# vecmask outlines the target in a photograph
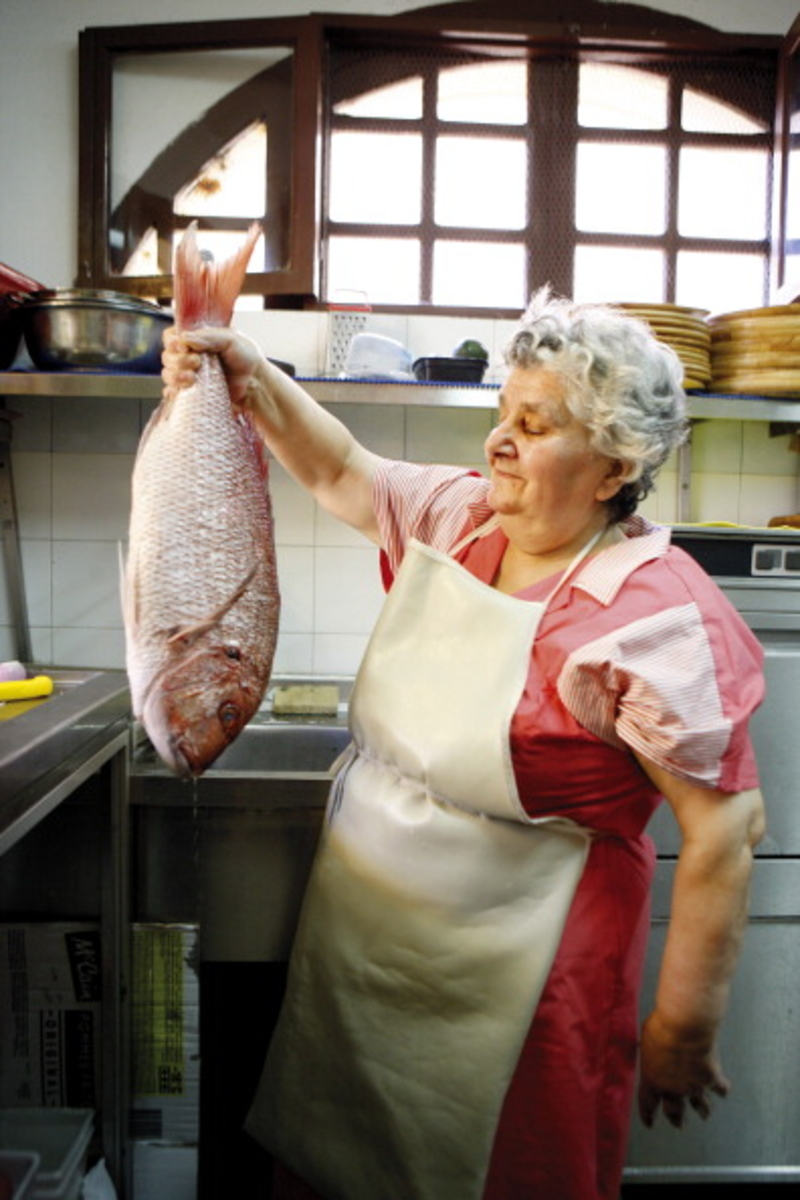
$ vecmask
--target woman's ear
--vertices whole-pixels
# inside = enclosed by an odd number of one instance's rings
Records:
[[[596,500],[604,502],[610,500],[628,481],[629,467],[619,459],[610,459],[606,474],[600,482],[596,494]]]

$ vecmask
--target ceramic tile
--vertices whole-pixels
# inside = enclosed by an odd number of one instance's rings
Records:
[[[320,675],[339,675],[352,676],[357,673],[368,642],[368,635],[342,634],[317,634],[314,639],[313,672]]]
[[[797,476],[800,457],[797,452],[791,449],[792,437],[788,434],[775,437],[770,436],[770,423],[758,421],[744,422],[742,462],[742,471],[744,475]]]
[[[140,431],[143,431],[160,402],[159,400],[154,400],[148,399],[139,401],[139,425]]]
[[[413,358],[426,357],[449,357],[460,343],[465,340],[472,339],[479,341],[487,351],[491,360],[494,340],[494,321],[488,318],[468,317],[409,317],[409,345]]]
[[[53,626],[100,630],[122,628],[120,598],[118,550],[116,543],[100,541],[54,541],[53,546]]]
[[[780,475],[752,475],[742,475],[740,498],[740,523],[767,526],[771,517],[791,515],[798,512],[798,488],[794,478]]]
[[[337,546],[363,547],[370,544],[363,534],[349,525],[328,513],[317,505],[315,516],[315,545],[332,547]]]
[[[659,523],[666,524],[673,524],[679,520],[679,476],[674,472],[662,470],[657,478],[655,490],[647,500],[654,499],[656,506],[656,515],[654,519]]]
[[[740,494],[740,476],[736,474],[723,474],[717,473],[697,474],[693,473],[691,480],[691,505],[690,520],[695,522],[720,520],[736,522],[740,520],[739,512]]]
[[[279,546],[277,550],[278,577],[281,600],[280,633],[312,633],[314,625],[314,552],[312,548]]]
[[[352,433],[356,439],[373,452],[389,458],[402,458],[405,452],[406,410],[401,406],[385,405],[336,403],[329,406],[329,411],[340,420]]]
[[[16,643],[15,631],[12,626],[5,624],[0,619],[0,661],[5,662],[16,661],[19,653]],[[0,613],[2,610],[2,600],[0,600]],[[0,588],[0,596],[3,591]]]
[[[653,491],[638,505],[637,514],[654,523],[661,523],[662,519],[659,514],[659,507],[658,498]]]
[[[275,537],[277,545],[312,545],[314,537],[314,515],[315,503],[309,493],[293,480],[283,468],[275,460],[271,460],[269,467],[270,490],[273,503]]]
[[[365,634],[371,632],[383,601],[383,590],[380,579],[378,550],[375,546],[363,548],[320,548],[315,551],[314,609],[314,628],[317,633],[330,633]]]
[[[7,399],[8,410],[17,415],[12,418],[12,444],[14,452],[49,452],[52,447],[52,408],[53,402],[50,398],[35,396],[14,396]]]
[[[504,351],[518,329],[520,323],[518,319],[497,319],[493,324],[493,336],[491,362],[504,364]]]
[[[12,457],[13,479],[20,536],[28,538],[50,538],[52,530],[51,510],[52,506],[51,454],[35,452],[19,452],[14,450]]]
[[[31,626],[30,637],[34,663],[45,665],[54,665],[52,630],[49,625],[45,627],[39,627]]]
[[[91,667],[99,669],[124,669],[124,638],[121,630],[105,629],[85,629],[69,627],[63,628],[55,627],[52,632],[52,641],[53,665]]]
[[[692,470],[696,472],[726,474],[739,472],[742,468],[742,421],[715,420],[697,423],[693,426],[691,438]]]
[[[483,444],[491,429],[491,414],[485,410],[459,409],[410,408],[406,409],[406,456],[409,461],[427,463],[434,462],[454,464],[477,462],[483,461]]]
[[[298,375],[316,374],[320,363],[320,329],[319,314],[272,310],[256,312],[237,312],[234,323],[236,328],[257,343],[267,357],[293,364]]]
[[[398,342],[412,353],[412,360],[414,355],[408,343],[409,333],[409,317],[405,314],[381,313],[370,313],[367,317],[364,332],[373,333],[380,336],[386,337]]]
[[[127,454],[135,453],[140,433],[140,417],[139,404],[132,399],[100,397],[96,398],[59,398],[53,408],[53,449],[57,452]]]
[[[48,624],[47,628],[31,626],[28,632],[31,651],[31,664],[52,665],[52,643],[51,630]],[[0,624],[0,661],[6,662],[10,661],[23,660],[22,650],[17,642],[16,632],[13,626]]]
[[[52,619],[52,577],[51,544],[49,540],[22,541],[21,552],[28,620],[31,626],[50,626]]]
[[[314,639],[311,634],[282,633],[279,636],[273,664],[273,674],[306,674],[314,671],[313,660],[313,647]]]
[[[51,591],[50,544],[49,540],[22,540],[20,544],[22,579],[27,620],[29,625],[49,625],[51,621]],[[3,570],[0,574],[0,624],[13,624],[13,610],[9,586],[9,575]]]
[[[114,454],[58,454],[53,456],[53,536],[57,539],[101,539],[117,540],[127,536],[130,511],[130,483],[133,464],[133,456]]]

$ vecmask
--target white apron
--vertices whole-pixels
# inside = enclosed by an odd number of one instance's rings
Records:
[[[411,541],[375,628],[356,681],[350,709],[354,744],[341,760],[293,951],[286,997],[247,1127],[249,1132],[328,1200],[480,1200],[503,1099],[553,960],[588,851],[589,835],[569,820],[528,818],[518,798],[509,745],[510,723],[526,682],[533,639],[548,602],[525,602],[491,589],[447,556]],[[593,539],[561,578],[558,588],[598,539]]]

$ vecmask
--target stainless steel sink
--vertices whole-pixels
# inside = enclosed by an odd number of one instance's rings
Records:
[[[271,775],[277,773],[327,773],[335,760],[351,739],[346,726],[333,725],[291,724],[252,724],[244,729],[235,742],[225,750],[210,768],[212,772],[255,772],[262,775]]]
[[[286,804],[318,807],[324,805],[331,779],[331,766],[351,739],[345,720],[336,719],[299,722],[257,717],[220,756],[202,776],[195,780],[181,780],[160,762],[148,740],[144,739],[135,749],[131,765],[131,801],[140,804],[181,804],[279,807]]]

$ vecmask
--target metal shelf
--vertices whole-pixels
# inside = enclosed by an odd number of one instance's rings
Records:
[[[308,377],[298,377],[297,381],[319,402],[325,404],[337,403],[491,409],[496,405],[497,386],[490,384],[458,385],[447,383],[387,382]],[[28,395],[44,397],[158,399],[161,392],[160,376],[83,372],[48,373],[29,371],[0,372],[0,395]],[[760,420],[774,422],[800,422],[800,397],[783,399],[752,396],[689,393],[688,412],[692,419]]]

